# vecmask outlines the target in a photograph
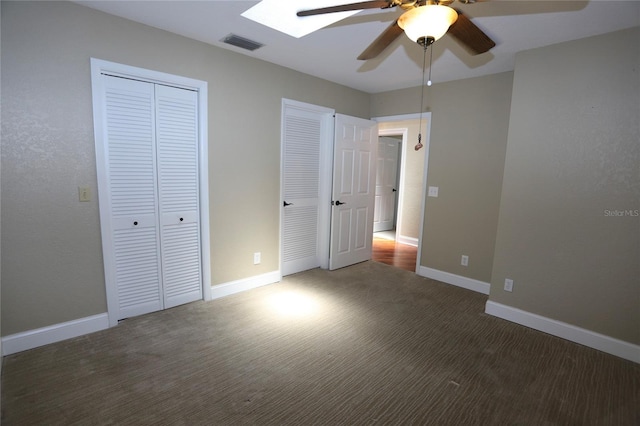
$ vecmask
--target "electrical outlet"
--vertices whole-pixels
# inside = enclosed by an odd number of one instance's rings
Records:
[[[505,291],[512,292],[513,290],[513,281],[514,280],[506,278],[508,279],[505,279],[504,288]]]
[[[461,258],[461,265],[466,266],[468,266],[469,258],[467,255],[462,255]]]
[[[91,200],[91,192],[90,187],[84,186],[80,186],[79,188],[78,186],[79,197],[79,201],[82,202],[87,202]]]
[[[254,265],[260,264],[261,262],[261,254],[260,252],[256,252],[255,254],[254,252]]]
[[[428,189],[428,196],[431,197],[438,197],[438,195],[439,187],[431,186],[429,186]]]

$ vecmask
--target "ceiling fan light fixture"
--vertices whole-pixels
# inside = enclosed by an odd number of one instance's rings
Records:
[[[433,41],[440,39],[457,19],[458,15],[456,11],[449,7],[441,5],[427,5],[414,8],[401,15],[398,20],[398,24],[412,41],[419,43],[421,39],[433,39]]]

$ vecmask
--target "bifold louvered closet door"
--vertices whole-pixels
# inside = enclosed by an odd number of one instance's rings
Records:
[[[194,91],[123,78],[103,75],[106,174],[108,184],[109,220],[111,233],[110,256],[105,256],[108,285],[115,285],[117,301],[110,303],[110,311],[115,302],[117,308],[117,318],[121,319],[178,305],[202,298],[201,250],[200,246],[198,182],[198,94]]]

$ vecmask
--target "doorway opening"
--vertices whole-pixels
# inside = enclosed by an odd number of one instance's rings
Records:
[[[402,153],[402,142],[403,134],[378,136],[378,145],[376,175],[376,185],[374,217],[373,232],[389,237],[394,235],[397,227],[398,207]]]
[[[416,261],[417,247],[397,242],[397,228],[400,180],[400,173],[402,166],[403,134],[391,134],[389,135],[380,135],[378,139],[378,150],[376,174],[376,191],[374,217],[374,232],[372,245],[373,249],[372,259],[379,262],[411,271],[416,271]]]
[[[422,118],[424,128],[420,129],[420,116],[413,114],[408,115],[374,118],[378,122],[379,138],[376,184],[376,205],[374,225],[373,260],[415,272],[419,269],[420,248],[424,211],[424,204],[429,147],[430,113],[426,113]],[[412,141],[416,140],[420,132],[423,136],[424,149],[415,151]]]
[[[400,192],[400,173],[402,166],[403,134],[394,134],[392,135],[380,135],[378,141],[378,151],[376,175],[376,200],[374,214],[374,231],[372,247],[373,247],[372,259],[376,261],[410,271],[416,271],[417,246],[399,243],[397,239],[398,204]]]

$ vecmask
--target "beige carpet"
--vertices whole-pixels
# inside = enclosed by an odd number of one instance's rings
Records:
[[[210,302],[199,302],[128,320],[111,329],[6,357],[2,377],[2,425],[243,425],[369,425],[374,424],[461,425],[640,425],[640,365],[483,314],[486,297],[371,261],[336,271],[312,270],[285,278],[283,282]],[[280,312],[276,302],[293,302],[293,312]]]

